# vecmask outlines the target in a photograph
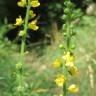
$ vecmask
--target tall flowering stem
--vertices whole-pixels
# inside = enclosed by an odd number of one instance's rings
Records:
[[[24,90],[24,86],[23,81],[24,83],[23,76],[23,70],[24,62],[25,58],[24,60],[25,55],[24,57],[25,53],[26,39],[28,29],[32,30],[33,31],[39,30],[37,29],[40,28],[36,25],[37,21],[37,20],[33,18],[36,16],[36,15],[32,9],[31,11],[31,7],[35,7],[34,8],[39,6],[40,4],[38,0],[21,0],[17,3],[19,7],[26,7],[26,15],[24,21],[20,15],[19,18],[16,19],[16,23],[13,25],[18,26],[24,25],[23,26],[23,31],[22,29],[19,33],[19,35],[22,39],[21,45],[20,56],[19,62],[16,64],[16,70],[17,74],[16,75],[17,87],[16,92],[16,96],[25,96],[23,95],[25,88]],[[30,23],[29,20],[32,19],[32,20]]]
[[[64,52],[60,59],[58,60],[57,58],[53,65],[56,68],[61,68],[62,70],[60,74],[55,80],[55,82],[58,86],[63,88],[63,92],[62,96],[68,96],[69,91],[71,93],[77,93],[79,90],[78,86],[74,84],[73,84],[69,86],[68,83],[69,79],[68,81],[68,75],[71,75],[73,78],[76,74],[77,76],[78,70],[75,64],[74,63],[75,57],[73,52],[75,47],[75,45],[72,39],[73,39],[73,36],[74,38],[76,33],[75,28],[76,23],[75,25],[74,21],[79,18],[79,14],[81,16],[80,12],[82,12],[78,9],[75,9],[75,7],[73,3],[69,0],[65,0],[64,3],[64,15],[62,17],[62,21],[63,19],[64,23],[62,27],[62,32],[64,33],[62,33],[64,37],[65,41],[64,44],[60,44],[60,46],[59,46]]]
[[[28,0],[27,10],[25,19],[24,30],[24,35],[22,37],[21,49],[20,54],[20,58],[21,70],[19,70],[20,74],[20,82],[19,87],[20,85],[22,89],[23,87],[23,82],[22,84],[23,79],[22,74],[23,69],[22,71],[23,67],[22,65],[24,64],[24,56],[25,46],[25,42],[28,28],[28,22],[29,18],[30,4],[30,0]],[[21,91],[20,95],[21,94],[20,96],[22,96],[22,91]]]

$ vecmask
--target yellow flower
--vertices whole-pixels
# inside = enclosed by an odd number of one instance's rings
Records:
[[[36,25],[37,21],[38,20],[34,20],[29,23],[29,28],[36,31],[37,30],[40,28]]]
[[[73,76],[77,75],[78,74],[78,70],[76,66],[71,66],[69,69],[69,73]]]
[[[36,7],[40,6],[40,2],[37,0],[32,0],[31,3],[31,4],[32,7]]]
[[[73,54],[68,51],[62,58],[67,62],[73,62],[75,58]]]
[[[31,10],[29,12],[29,13],[32,18],[33,18],[37,15]]]
[[[72,62],[66,62],[65,65],[66,67],[70,67],[74,66],[74,63]]]
[[[60,74],[60,76],[59,74],[55,80],[56,85],[57,83],[57,86],[62,87],[65,82],[65,78],[64,75]]]
[[[62,64],[60,59],[56,59],[54,63],[53,62],[53,67],[56,68],[57,68],[61,67],[61,63]]]
[[[26,5],[26,0],[22,0],[18,2],[17,1],[17,5],[20,7],[25,7]]]
[[[69,86],[68,91],[71,93],[76,93],[80,90],[79,89],[75,84],[73,84]]]
[[[16,19],[16,22],[17,23],[13,24],[17,26],[22,25],[23,21],[21,16],[18,16],[20,17]]]

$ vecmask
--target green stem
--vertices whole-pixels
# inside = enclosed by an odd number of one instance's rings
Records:
[[[70,45],[71,39],[70,32],[70,28],[68,26],[70,25],[68,21],[67,24],[67,30],[65,31],[67,31],[66,44],[66,50],[67,52],[70,51]],[[66,81],[63,86],[63,96],[67,96],[67,80]],[[65,73],[63,73],[66,79],[67,79],[67,73],[67,69],[64,63],[63,65],[63,72]]]
[[[21,48],[20,55],[20,61],[21,67],[19,71],[18,69],[19,73],[19,87],[20,85],[22,89],[23,87],[23,73],[22,75],[23,71],[22,68],[23,70],[24,58],[25,44],[26,38],[28,26],[29,15],[30,7],[30,0],[28,0],[28,2],[26,14],[25,21],[24,30],[25,34],[22,38]],[[19,93],[19,96],[23,96],[23,92],[21,90]]]
[[[67,96],[67,82],[65,80],[65,83],[63,85],[63,96]],[[67,70],[65,64],[63,64],[63,73],[65,77],[66,79],[67,77]]]
[[[70,20],[67,25],[67,35],[66,39],[67,45],[66,43],[67,47],[67,51],[70,51],[70,44],[71,40],[70,33],[70,27],[69,29],[70,23],[69,25]]]
[[[21,50],[20,54],[21,52],[20,57],[20,61],[22,64],[24,60],[24,56],[25,44],[26,37],[28,26],[29,15],[30,7],[30,0],[28,0],[28,4],[27,9],[25,21],[24,30],[25,34],[22,38]]]

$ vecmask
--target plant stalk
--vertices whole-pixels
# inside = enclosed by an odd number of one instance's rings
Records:
[[[19,71],[18,69],[19,73],[19,87],[20,85],[22,89],[23,87],[23,72],[24,58],[25,47],[26,43],[25,45],[26,38],[28,27],[29,14],[30,8],[30,0],[28,0],[28,4],[27,7],[25,20],[24,29],[25,34],[22,36],[21,48],[20,53],[20,61],[21,67]],[[19,96],[23,96],[23,88],[22,91],[19,92]]]

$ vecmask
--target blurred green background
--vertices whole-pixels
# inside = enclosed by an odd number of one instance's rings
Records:
[[[63,15],[62,10],[62,4],[63,0],[52,0],[52,2],[49,0],[41,0],[41,7],[34,10],[42,18],[38,21],[40,22],[40,26],[39,35],[38,32],[34,35],[30,35],[30,39],[29,37],[28,40],[26,51],[28,51],[28,54],[26,54],[25,61],[25,66],[24,70],[25,74],[25,78],[26,84],[25,82],[26,91],[24,96],[59,96],[59,94],[62,90],[55,85],[54,81],[54,77],[56,73],[56,69],[55,71],[53,67],[52,69],[52,65],[55,59],[60,56],[62,52],[59,48],[58,46],[63,42],[61,30],[62,24],[61,16]],[[76,8],[80,8],[82,11],[82,17],[77,23],[76,31],[77,31],[76,37],[74,41],[75,41],[76,45],[75,53],[76,57],[76,61],[75,62],[79,69],[79,74],[76,78],[70,79],[70,82],[73,82],[78,84],[80,88],[80,89],[79,93],[75,94],[76,95],[69,94],[69,96],[96,96],[96,66],[96,31],[96,7],[95,0],[79,0],[79,2],[76,1],[78,0],[72,0],[73,2],[76,6]],[[18,14],[22,14],[22,16],[25,16],[25,9],[19,8],[16,5],[17,0],[14,0],[14,2],[11,2],[11,0],[0,0],[0,96],[13,96],[12,93],[13,92],[14,80],[12,77],[14,76],[15,69],[15,65],[19,58],[20,44],[17,35],[17,31],[21,28],[13,28],[12,23],[14,23],[15,19],[18,15]],[[12,40],[13,35],[15,35],[13,39]],[[13,13],[15,12],[16,14]]]

